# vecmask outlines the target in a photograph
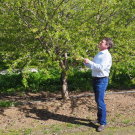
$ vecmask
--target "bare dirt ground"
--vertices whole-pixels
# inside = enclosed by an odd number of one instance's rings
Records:
[[[67,100],[58,99],[56,100],[52,98],[60,98],[60,94],[42,92],[37,94],[31,93],[19,93],[13,96],[7,95],[1,95],[1,100],[14,101],[18,103],[23,102],[24,104],[19,105],[6,108],[0,107],[0,135],[14,134],[18,135],[23,134],[32,134],[32,135],[36,134],[40,135],[49,134],[62,134],[60,135],[67,134],[76,134],[80,135],[83,132],[87,132],[84,134],[96,134],[96,130],[98,126],[91,123],[89,121],[96,119],[97,108],[95,103],[94,96],[78,97],[71,98]],[[112,129],[128,127],[135,127],[135,93],[124,93],[122,94],[107,94],[105,97],[105,101],[107,109],[107,120],[108,122],[107,127],[107,131],[106,135],[113,135],[117,133],[117,132],[112,133],[108,132],[113,130]],[[83,95],[93,94],[88,92],[75,93],[77,94],[70,93],[70,96]],[[126,135],[130,134],[130,128],[129,131]],[[134,89],[129,91],[135,91]],[[101,132],[105,134],[105,131]],[[110,93],[114,91],[109,91]],[[50,99],[52,100],[45,100]]]

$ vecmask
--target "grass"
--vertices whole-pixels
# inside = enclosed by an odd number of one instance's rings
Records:
[[[130,120],[126,120],[125,122],[124,120],[124,124],[126,124],[130,123]]]
[[[114,123],[116,119],[114,118],[111,119]]]
[[[7,107],[5,108],[12,106],[16,105],[15,104],[15,102],[13,101],[7,101],[3,100],[1,101],[0,102],[0,107]]]
[[[46,130],[42,132],[44,132],[44,133],[48,134],[50,132]]]
[[[17,95],[23,96],[26,94],[23,92],[22,92]]]
[[[119,117],[122,115],[118,113],[117,114],[116,112],[116,116]]]
[[[79,124],[75,125],[75,128],[77,128],[81,126],[82,125]]]
[[[50,127],[50,128],[54,128],[56,124],[52,124]]]
[[[66,123],[68,124],[62,123],[64,124],[53,124],[49,126],[47,125],[41,125],[39,124],[38,126],[30,128],[29,127],[27,128],[24,127],[20,129],[15,130],[13,129],[7,128],[9,129],[1,129],[0,131],[0,135],[19,135],[23,134],[24,135],[28,135],[33,134],[31,135],[42,134],[51,134],[68,135],[115,135],[120,133],[120,135],[122,134],[123,135],[127,135],[130,131],[130,133],[134,133],[129,135],[134,135],[135,130],[134,126],[122,127],[117,127],[117,125],[112,127],[107,127],[106,130],[100,133],[97,133],[96,130],[92,130],[95,128],[84,126],[83,124],[82,127],[80,124],[76,124]],[[126,120],[127,122],[130,120]],[[81,130],[79,127],[81,126]]]
[[[53,132],[57,132],[61,130],[60,129],[62,128],[58,127],[57,128],[53,130]]]
[[[88,116],[85,118],[89,119],[92,117]]]
[[[22,102],[16,102],[15,104],[15,101],[7,101],[3,100],[1,101],[0,102],[0,107],[4,107],[7,108],[13,106],[23,105],[22,104]]]
[[[68,122],[67,127],[73,127],[73,124],[69,123]]]
[[[29,128],[25,130],[24,131],[24,135],[26,135],[31,134],[31,130],[33,129]]]

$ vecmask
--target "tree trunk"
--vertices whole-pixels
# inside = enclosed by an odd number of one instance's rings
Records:
[[[69,99],[68,90],[67,81],[67,77],[65,72],[63,70],[61,74],[62,88],[62,98],[65,99]]]
[[[65,99],[69,99],[68,91],[67,80],[67,69],[68,71],[67,60],[68,60],[67,53],[65,53],[65,63],[64,65],[63,61],[60,61],[61,68],[62,67],[64,67],[64,69],[61,74],[62,90],[62,98]]]

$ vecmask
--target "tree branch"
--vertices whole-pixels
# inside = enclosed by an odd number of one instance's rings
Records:
[[[127,23],[125,26],[126,28],[130,23],[131,22],[135,19],[135,16],[133,16]]]
[[[51,18],[49,19],[52,20],[55,15],[56,11],[57,11],[64,1],[65,0],[62,0],[55,10],[54,11]],[[47,26],[49,22],[47,22],[45,28],[46,31]]]

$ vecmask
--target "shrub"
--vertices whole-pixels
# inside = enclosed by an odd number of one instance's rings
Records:
[[[22,81],[22,73],[19,74],[15,73],[10,74],[0,75],[0,92],[9,93],[14,93],[17,91],[29,91],[38,92],[41,90],[47,91],[50,92],[56,92],[61,91],[61,88],[62,84],[60,80],[60,74],[59,70],[55,69],[49,69],[48,71],[48,75],[43,72],[44,71],[34,72],[29,72],[27,82],[28,80],[28,88],[26,89],[23,84]],[[125,88],[123,89],[129,88],[135,86],[135,79],[134,81],[135,76],[135,72],[134,68],[135,62],[133,61],[132,61],[119,66],[115,65],[112,66],[109,79],[110,79],[108,87],[108,89],[112,89],[114,88],[121,89]],[[68,90],[71,91],[91,91],[92,89],[92,81],[91,70],[86,70],[78,68],[74,68],[73,71],[74,72],[69,72],[67,80],[68,84]]]

